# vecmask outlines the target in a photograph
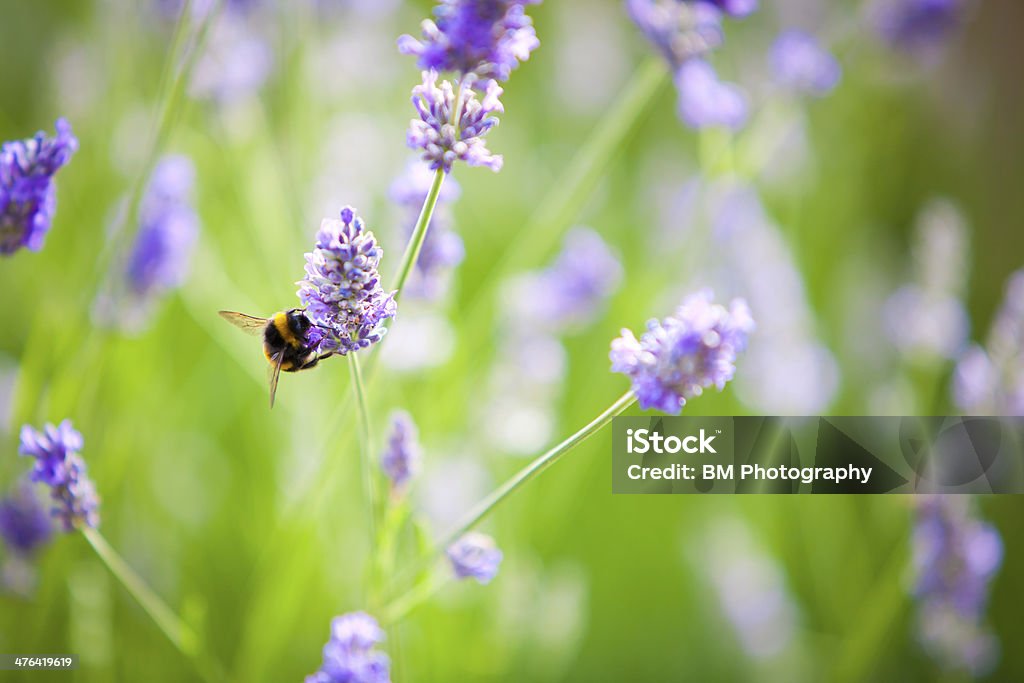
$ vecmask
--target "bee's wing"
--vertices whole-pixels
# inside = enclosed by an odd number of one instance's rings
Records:
[[[269,368],[270,406],[273,409],[276,392],[285,353],[283,349],[271,357],[271,364]]]
[[[250,334],[257,335],[262,334],[268,322],[268,319],[248,315],[236,312],[223,310],[218,312],[220,316],[240,329]]]

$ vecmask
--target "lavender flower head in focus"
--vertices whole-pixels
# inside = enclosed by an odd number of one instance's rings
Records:
[[[493,538],[485,534],[474,532],[467,532],[447,549],[447,556],[458,579],[472,578],[482,584],[487,584],[497,575],[500,564],[503,558],[503,553],[497,548]]]
[[[1002,561],[1003,543],[995,528],[973,517],[968,506],[968,499],[961,496],[933,496],[925,498],[918,506],[913,538],[913,561],[915,569],[914,593],[919,602],[919,637],[925,649],[946,668],[964,671],[978,676],[987,672],[995,662],[998,644],[983,622],[988,600],[989,586]]]
[[[320,226],[314,251],[306,254],[306,278],[299,282],[298,295],[311,321],[318,326],[313,331],[319,338],[319,352],[333,352],[343,355],[379,342],[385,333],[384,321],[396,315],[396,304],[392,295],[385,293],[381,287],[378,266],[383,253],[372,232],[366,230],[362,220],[350,206],[341,210],[340,219],[325,219]]]
[[[462,262],[465,252],[461,237],[449,229],[452,221],[450,203],[459,197],[461,190],[454,178],[450,178],[442,185],[412,277],[406,285],[405,294],[436,301],[447,289],[449,272]],[[390,197],[402,210],[402,236],[405,243],[412,237],[422,207],[430,189],[433,177],[425,165],[416,160],[407,165],[405,172],[390,186]]]
[[[842,71],[838,61],[823,47],[815,36],[799,30],[790,30],[781,33],[772,46],[770,58],[773,71],[779,83],[794,90],[816,96],[822,96],[832,91],[840,80]]]
[[[16,489],[0,501],[0,538],[12,552],[25,556],[31,555],[37,548],[49,541],[52,534],[52,525],[47,511],[40,502],[32,486],[27,482],[22,482]]]
[[[40,132],[34,137],[19,141],[5,142],[0,149],[0,255],[10,255],[24,247],[34,252],[42,249],[45,237],[51,226],[56,207],[56,193],[54,174],[67,163],[78,148],[78,141],[72,133],[70,124],[63,118],[56,121],[56,135],[51,138]]]
[[[676,312],[662,321],[649,320],[646,331],[638,341],[629,329],[623,329],[621,337],[613,341],[610,355],[613,372],[620,372],[630,377],[634,392],[642,409],[654,408],[670,414],[678,414],[688,399],[701,395],[704,389],[714,386],[720,390],[734,377],[736,355],[745,348],[748,335],[755,327],[746,303],[740,299],[733,299],[729,309],[713,303],[710,290],[703,290],[686,298]]]
[[[398,39],[399,50],[403,53],[417,56],[419,68],[426,71],[453,72],[461,75],[474,74],[481,79],[507,80],[520,62],[528,59],[531,52],[540,45],[530,17],[525,14],[525,5],[539,4],[540,0],[446,0],[435,8],[436,21],[428,19],[422,22],[422,41],[405,34]],[[466,87],[472,87],[477,81],[470,79]]]
[[[31,480],[45,484],[51,488],[51,497],[57,504],[52,511],[52,515],[61,522],[64,531],[70,532],[83,524],[95,528],[99,522],[98,510],[99,502],[92,482],[87,476],[85,463],[78,454],[84,444],[81,434],[75,430],[69,420],[64,420],[58,427],[48,423],[41,433],[28,425],[22,426],[19,453],[35,458],[35,463],[30,475]]]
[[[391,430],[389,434],[386,448],[381,458],[381,467],[391,483],[392,491],[401,492],[418,471],[422,457],[420,445],[418,441],[418,430],[410,415],[403,411],[397,411],[391,417]]]
[[[423,160],[427,162],[432,170],[442,169],[449,174],[455,162],[462,161],[471,166],[485,166],[496,172],[502,168],[503,158],[499,155],[494,155],[486,148],[483,138],[499,121],[494,114],[504,112],[499,97],[503,91],[493,79],[484,84],[482,99],[471,86],[476,83],[472,75],[467,76],[460,91],[457,104],[455,92],[450,81],[445,80],[438,86],[438,75],[435,70],[423,71],[423,82],[412,90],[412,102],[420,119],[412,119],[407,136],[407,145],[412,149],[421,151]],[[453,116],[457,105],[458,117],[453,122]]]
[[[375,619],[364,612],[354,612],[334,618],[331,624],[331,637],[323,649],[323,659],[321,669],[305,678],[305,683],[390,683],[390,664],[387,655],[375,649],[384,640],[385,635]]]

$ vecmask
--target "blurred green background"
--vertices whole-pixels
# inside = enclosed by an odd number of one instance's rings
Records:
[[[405,164],[409,90],[419,79],[413,61],[393,49],[397,35],[416,32],[429,2],[267,3],[248,19],[274,55],[269,79],[253,94],[226,102],[185,93],[172,105],[164,151],[187,154],[197,167],[196,206],[203,225],[187,284],[162,302],[143,331],[129,335],[95,327],[89,310],[127,234],[108,236],[119,205],[137,182],[166,99],[161,80],[175,24],[149,1],[0,1],[0,140],[21,139],[67,116],[82,146],[58,178],[58,215],[43,252],[18,254],[0,264],[5,322],[0,329],[0,480],[7,489],[28,467],[16,454],[19,427],[70,418],[85,437],[84,455],[103,502],[101,532],[189,624],[235,681],[295,681],[318,668],[331,616],[365,607],[366,531],[347,366],[341,359],[281,381],[277,406],[269,413],[260,345],[218,319],[218,308],[263,314],[295,305],[294,290],[320,219],[352,203],[382,240],[388,275],[404,249],[386,189]],[[549,264],[571,225],[591,225],[621,256],[626,276],[598,320],[563,337],[567,361],[560,387],[542,408],[553,419],[543,446],[575,431],[626,390],[625,378],[608,372],[607,347],[619,330],[668,313],[677,294],[704,281],[706,232],[677,249],[661,246],[684,219],[670,207],[692,177],[741,175],[759,194],[803,281],[811,332],[833,355],[838,383],[818,411],[831,414],[938,414],[957,411],[947,391],[952,364],[900,355],[864,314],[912,276],[915,215],[930,198],[944,196],[961,208],[971,241],[966,299],[973,339],[983,340],[1010,272],[1024,264],[1024,147],[1019,34],[1024,7],[1012,2],[978,3],[939,60],[926,63],[883,46],[865,24],[858,3],[817,3],[809,16],[789,2],[726,25],[726,43],[712,57],[719,70],[751,91],[757,126],[764,55],[775,34],[797,15],[831,39],[845,75],[828,98],[782,104],[783,129],[804,138],[802,165],[783,176],[773,171],[796,150],[788,138],[756,169],[722,162],[722,148],[743,143],[687,130],[675,116],[675,92],[666,76],[567,211],[539,223],[535,211],[567,188],[571,163],[653,53],[613,0],[552,0],[530,10],[543,45],[506,85],[504,117],[487,142],[506,158],[502,173],[456,168],[463,192],[453,212],[467,251],[447,298],[428,309],[449,321],[452,347],[443,363],[402,373],[386,362],[369,387],[378,449],[392,408],[408,409],[418,424],[427,459],[413,498],[440,533],[458,512],[526,463],[489,439],[504,416],[483,409],[503,336],[497,294],[505,277]],[[396,681],[935,680],[941,673],[915,643],[909,570],[911,503],[902,497],[612,497],[609,431],[601,433],[501,506],[484,526],[506,554],[500,575],[491,585],[451,584],[391,631],[388,645]],[[74,673],[0,674],[10,681],[191,681],[197,675],[77,535],[57,538],[34,562],[38,580],[30,594],[0,596],[0,652],[79,653],[82,667]],[[1003,647],[992,681],[1024,679],[1021,639],[1023,502],[1006,496],[980,500],[980,511],[1002,532],[1007,554],[994,586],[989,620]],[[758,558],[752,575],[788,605],[767,629],[786,635],[768,656],[746,646],[714,586],[736,554]],[[688,414],[765,414],[731,387],[687,404]],[[404,299],[394,332],[423,305]],[[428,346],[437,340],[414,335],[406,344]]]

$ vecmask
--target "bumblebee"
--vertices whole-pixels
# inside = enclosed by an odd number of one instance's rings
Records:
[[[273,407],[280,371],[295,372],[315,367],[320,360],[330,357],[333,353],[318,354],[315,346],[309,342],[309,331],[314,325],[305,314],[303,309],[292,309],[274,314],[271,318],[258,317],[230,311],[219,311],[221,317],[246,332],[255,335],[262,335],[264,353],[269,363],[270,406]]]

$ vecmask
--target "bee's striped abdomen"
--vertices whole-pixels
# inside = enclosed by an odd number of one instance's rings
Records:
[[[301,341],[292,328],[290,324],[288,314],[283,312],[275,314],[272,320],[272,326],[283,341],[283,343],[293,347],[297,347],[301,345]]]

